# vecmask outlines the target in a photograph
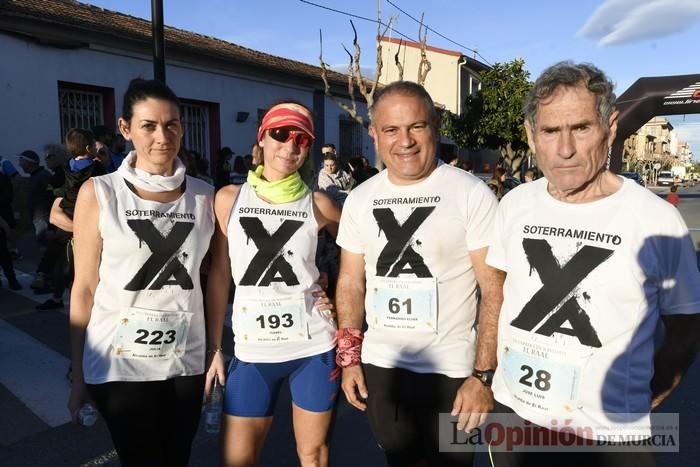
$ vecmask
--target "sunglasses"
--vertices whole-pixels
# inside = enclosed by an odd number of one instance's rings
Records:
[[[291,140],[300,148],[309,148],[313,142],[313,138],[306,132],[299,130],[294,130],[286,128],[274,128],[268,130],[269,136],[280,143],[285,143]]]

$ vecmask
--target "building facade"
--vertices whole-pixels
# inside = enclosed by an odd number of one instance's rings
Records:
[[[6,0],[0,9],[0,58],[4,64],[0,79],[0,123],[4,130],[0,145],[0,153],[16,163],[16,155],[27,148],[42,153],[43,145],[61,142],[70,127],[88,128],[100,124],[115,130],[123,96],[131,79],[138,77],[150,79],[153,75],[151,26],[149,21],[69,0]],[[316,139],[313,154],[317,168],[320,163],[320,146],[325,143],[334,143],[342,156],[363,155],[374,161],[373,144],[365,129],[352,121],[325,93],[319,67],[252,50],[210,37],[165,26],[166,82],[182,100],[185,125],[184,145],[187,149],[199,151],[214,166],[219,149],[226,145],[238,154],[247,154],[255,141],[258,124],[265,110],[281,99],[292,98],[311,108],[315,114]],[[346,76],[329,71],[329,79],[334,94],[342,99],[347,98]],[[357,101],[362,113],[367,114],[364,102]]]

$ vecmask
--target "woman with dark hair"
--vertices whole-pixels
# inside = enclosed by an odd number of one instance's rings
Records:
[[[70,324],[73,372],[73,384],[68,407],[75,421],[82,405],[92,398],[108,427],[122,466],[187,466],[191,445],[199,422],[204,385],[205,327],[202,292],[198,278],[199,268],[213,234],[212,187],[201,181],[185,175],[185,167],[177,157],[183,134],[178,97],[160,81],[132,80],[124,96],[123,114],[118,123],[120,133],[135,146],[116,172],[87,180],[79,190],[74,219],[75,278],[71,296]]]
[[[236,185],[241,185],[246,182],[248,171],[244,158],[241,156],[236,156],[233,163],[233,168],[230,174],[230,183]]]
[[[231,163],[234,153],[229,147],[223,147],[219,152],[219,156],[217,160],[214,178],[214,183],[216,190],[217,190],[229,184],[229,175],[231,171]]]
[[[212,359],[207,375],[207,393],[215,378],[225,383],[222,460],[224,465],[258,465],[266,434],[272,424],[272,415],[281,385],[288,377],[293,402],[292,411],[297,450],[301,465],[325,466],[328,462],[327,436],[339,383],[335,371],[335,323],[326,298],[317,282],[319,277],[315,256],[319,230],[327,228],[335,238],[340,214],[332,200],[322,193],[309,191],[298,173],[313,144],[313,117],[308,109],[296,103],[286,102],[274,106],[266,113],[258,132],[258,141],[263,153],[263,163],[248,174],[247,182],[242,185],[229,185],[218,192],[215,203],[217,227],[212,249],[212,262],[207,293],[207,307],[211,314],[208,325]],[[227,284],[232,275],[236,286],[232,318],[235,341],[235,354],[226,376],[221,349],[222,331],[228,290],[219,284]]]

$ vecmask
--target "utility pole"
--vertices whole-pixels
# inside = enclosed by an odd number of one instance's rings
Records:
[[[163,4],[162,0],[151,0],[152,18],[153,61],[154,71],[154,79],[166,84],[165,63],[164,40],[163,9]]]

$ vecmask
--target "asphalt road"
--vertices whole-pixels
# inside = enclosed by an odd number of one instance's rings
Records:
[[[5,288],[0,289],[0,465],[9,467],[24,466],[69,466],[96,465],[119,466],[106,428],[101,420],[91,429],[70,424],[65,406],[70,386],[65,377],[69,353],[67,312],[63,311],[36,312],[34,306],[48,297],[34,295],[27,287],[31,277],[23,273],[20,278],[26,288],[18,294]],[[700,365],[696,362],[686,376],[682,385],[659,410],[663,412],[680,413],[680,441],[678,453],[658,455],[660,467],[700,466],[700,419],[697,415],[700,404]],[[357,466],[371,467],[385,465],[382,453],[375,443],[363,414],[350,407],[341,395],[332,434],[331,465],[344,467]],[[297,466],[290,422],[290,395],[285,391],[279,401],[275,414],[275,420],[264,449],[262,466]],[[191,466],[218,466],[218,439],[200,428],[193,446]],[[681,203],[679,208],[689,227],[699,229],[693,232],[695,244],[700,247],[700,186],[681,190]],[[19,269],[30,272],[38,261],[39,249],[27,240],[19,242],[24,258],[18,264]],[[486,455],[477,454],[477,466],[482,467],[489,465]],[[663,195],[667,189],[652,189]]]

